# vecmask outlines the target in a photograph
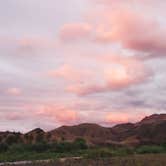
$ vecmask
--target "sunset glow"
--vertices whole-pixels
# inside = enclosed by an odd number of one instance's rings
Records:
[[[0,19],[1,23],[0,32],[0,130],[6,130],[27,131],[36,127],[40,127],[46,130],[50,130],[62,125],[71,125],[88,122],[89,123],[97,123],[106,126],[111,126],[119,123],[136,122],[145,116],[155,113],[165,113],[166,103],[165,104],[166,72],[166,23],[165,19],[166,15],[165,11],[166,3],[164,0],[135,0],[133,1],[125,0],[40,0],[4,0],[0,7]]]

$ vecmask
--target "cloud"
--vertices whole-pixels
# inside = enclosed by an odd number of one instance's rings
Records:
[[[82,96],[95,93],[103,92],[107,90],[105,86],[97,85],[87,85],[89,86],[85,85],[87,86],[83,85],[71,85],[67,87],[66,90],[66,91],[76,94],[80,96]]]
[[[152,76],[153,76],[153,72],[140,60],[134,57],[114,56],[106,56],[99,59],[100,63],[103,61],[103,66],[101,72],[96,73],[96,71],[95,70],[92,76],[96,78],[95,82],[93,78],[89,78],[86,82],[88,83],[84,84],[79,84],[79,83],[68,86],[66,90],[73,93],[80,95],[85,95],[102,92],[118,91],[124,89],[128,88],[135,85],[140,84],[146,81]]]
[[[121,8],[117,11],[113,10],[108,12],[102,13],[104,22],[101,21],[98,25],[97,31],[96,34],[96,38],[95,40],[100,43],[114,43],[116,42],[122,44],[123,47],[129,49],[136,51],[148,53],[148,54],[158,56],[165,55],[166,49],[166,35],[165,26],[161,25],[157,20],[156,18],[153,18],[145,14],[141,14],[140,11],[134,11],[130,9],[127,9]]]
[[[10,88],[6,90],[6,94],[13,96],[20,96],[22,93],[21,89],[17,88]]]
[[[16,55],[21,54],[21,55],[26,52],[31,53],[36,51],[45,50],[53,49],[57,47],[57,41],[46,36],[37,37],[33,35],[32,36],[22,37],[1,37],[0,35],[0,49],[2,46],[2,49],[6,50],[8,49],[13,51],[13,55],[16,54]]]
[[[117,1],[111,0],[92,0],[92,2],[94,2],[96,4],[100,4],[100,5],[102,4],[108,6],[109,4],[109,7],[118,6],[118,7],[121,6],[128,6],[132,7],[130,6],[134,7],[132,6],[137,5],[137,7],[140,6],[146,6],[146,7],[150,5],[154,7],[156,6],[154,5],[158,5],[159,6],[165,4],[165,2],[161,0],[155,1],[157,0],[141,0],[143,1],[137,0],[132,1],[130,0],[115,0]]]
[[[105,74],[106,80],[108,80],[108,85],[109,83],[110,88],[115,89],[119,89],[127,87],[132,85],[141,83],[143,82],[153,74],[151,70],[140,60],[134,57],[115,56],[111,56],[113,57],[106,57],[104,60],[107,64],[111,64],[112,62],[112,66],[107,68],[106,67]]]
[[[0,114],[0,118],[6,120],[10,122],[15,121],[21,121],[25,120],[30,122],[33,124],[37,123],[38,122],[46,121],[46,123],[49,122],[53,125],[54,124],[56,125],[54,126],[55,128],[57,124],[62,124],[60,125],[67,124],[73,124],[77,122],[79,117],[77,111],[74,110],[69,106],[58,104],[48,104],[46,105],[30,105],[26,106],[20,111],[14,111],[14,110],[11,112],[1,112]]]
[[[60,36],[61,40],[68,42],[87,40],[92,42],[93,44],[97,44],[94,42],[105,44],[113,44],[117,43],[122,45],[124,49],[129,49],[133,51],[141,52],[144,56],[143,52],[144,54],[154,56],[152,57],[164,56],[166,51],[166,34],[165,25],[159,19],[148,12],[149,9],[138,7],[140,9],[138,10],[135,9],[136,4],[144,4],[136,2],[135,5],[133,3],[133,10],[130,6],[130,3],[125,1],[125,3],[121,1],[115,2],[110,1],[107,3],[112,3],[115,8],[109,8],[105,10],[99,10],[93,13],[93,18],[90,23],[79,23],[67,24],[62,27],[60,31]],[[145,4],[149,4],[148,0]],[[140,12],[142,8],[142,14]],[[98,20],[95,19],[98,18]],[[91,21],[86,21],[89,22]]]
[[[134,3],[129,0],[115,0],[117,1],[111,0],[92,0],[93,3],[101,5],[101,4],[104,5],[108,6],[108,4],[110,8],[112,6],[116,6],[119,5],[117,6],[122,5],[129,5],[127,4],[131,3],[129,4]]]
[[[59,126],[64,125],[73,125],[83,123],[95,123],[106,126],[110,126],[121,123],[134,122],[136,122],[140,120],[144,117],[151,114],[151,110],[142,108],[143,109],[135,108],[136,107],[132,108],[131,107],[120,109],[111,108],[109,104],[102,108],[100,104],[101,103],[93,103],[93,105],[90,100],[89,102],[83,103],[85,104],[84,109],[80,104],[80,106],[74,102],[74,104],[73,105],[64,103],[62,104],[57,104],[37,105],[39,106],[33,105],[24,107],[24,109],[20,111],[4,112],[0,112],[0,118],[8,124],[8,123],[13,124],[17,123],[17,126],[22,124],[22,123],[26,121],[26,122],[31,124],[31,128],[29,128],[26,131],[36,127],[44,127],[44,129],[49,130],[54,129]],[[90,108],[91,103],[94,107]],[[154,108],[153,112],[157,111]],[[97,107],[101,107],[100,109],[97,109]]]
[[[107,114],[105,119],[106,123],[125,123],[129,122],[130,115],[126,113],[127,114],[123,113],[118,113],[120,112],[116,113],[109,113]]]
[[[90,35],[92,28],[90,24],[86,23],[73,23],[69,24],[65,24],[60,30],[59,36],[62,41],[79,41],[81,39],[87,39]]]
[[[13,112],[11,113],[6,114],[3,118],[4,118],[11,121],[16,121],[26,119],[25,117],[26,116],[21,113],[17,112]]]
[[[116,112],[108,112],[105,117],[105,122],[109,124],[109,123],[112,124],[128,123],[131,122],[137,122],[142,119],[149,114],[145,112],[147,111],[145,110],[146,111],[140,110],[136,110],[139,112],[133,112],[129,109],[126,113],[126,110],[120,110]]]
[[[57,77],[62,78],[66,80],[68,80],[74,82],[81,82],[85,79],[90,77],[91,75],[92,77],[92,73],[90,71],[86,70],[87,69],[82,70],[78,68],[68,64],[64,64],[58,68],[57,69],[48,71],[47,74],[49,76],[55,78]]]
[[[33,51],[38,50],[51,49],[56,48],[56,40],[53,40],[47,37],[43,37],[45,36],[41,37],[27,37],[21,38],[16,40],[18,48],[21,51]]]
[[[68,108],[64,106],[52,105],[50,106],[45,106],[41,109],[39,109],[36,113],[36,115],[42,117],[46,117],[53,120],[54,121],[56,121],[63,124],[68,124],[73,123],[77,120],[78,116],[77,118],[77,112],[73,110],[70,109],[72,108]]]
[[[50,126],[54,128],[60,125],[87,122],[105,124],[109,124],[134,120],[140,116],[134,113],[146,112],[143,108],[149,108],[149,114],[161,112],[164,112],[166,106],[164,101],[166,67],[165,62],[162,58],[165,56],[166,51],[165,8],[163,0],[92,0],[87,2],[80,0],[68,1],[55,1],[54,5],[43,0],[42,8],[35,1],[31,0],[24,2],[19,1],[15,2],[8,1],[5,5],[1,5],[2,9],[1,12],[2,22],[0,42],[0,91],[2,92],[0,96],[0,112],[6,116],[0,116],[1,121],[0,126],[18,129],[26,126],[30,129],[35,127]],[[14,7],[15,8],[10,10],[5,14],[7,6]],[[28,104],[31,108],[22,108]],[[80,104],[81,101],[90,104]],[[91,1],[95,1],[95,4],[90,4]],[[153,59],[149,57],[157,57],[159,58]],[[78,105],[72,107],[69,104]],[[20,21],[15,22],[15,18]],[[142,111],[136,109],[137,106]],[[85,16],[82,12],[86,11]],[[134,109],[129,110],[130,106]],[[71,5],[63,5],[67,3]],[[74,24],[73,20],[77,20]],[[149,58],[145,60],[145,56]],[[126,111],[122,110],[123,107]]]
[[[108,111],[92,110],[80,110],[78,107],[76,111],[73,105],[73,107],[65,105],[66,106],[60,105],[52,105],[48,106],[44,106],[43,109],[38,110],[35,114],[36,116],[40,117],[40,119],[46,118],[48,120],[53,123],[64,124],[70,125],[82,123],[87,123],[85,122],[92,123],[97,123],[103,125],[113,125],[121,123],[134,122],[136,122],[140,120],[144,117],[148,115],[149,115],[149,111],[144,109],[134,109],[138,111],[134,111],[133,113],[133,108],[123,109],[112,109]]]

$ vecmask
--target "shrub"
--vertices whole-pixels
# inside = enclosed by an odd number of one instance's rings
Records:
[[[60,142],[62,143],[57,143],[55,148],[56,150],[56,152],[60,152],[60,153],[72,151],[73,150],[73,146],[72,143],[68,142]]]
[[[140,154],[151,153],[163,153],[165,151],[164,147],[160,146],[156,146],[154,145],[152,146],[146,146],[138,147],[140,148],[136,149],[136,152]]]
[[[57,143],[55,143],[51,144],[52,149],[53,151],[61,153],[74,151],[77,150],[87,149],[86,141],[85,140],[81,138],[77,138],[74,142],[69,142],[65,141]]]
[[[44,152],[49,150],[50,148],[50,144],[44,143],[38,143],[30,145],[27,147],[30,151],[40,152]]]
[[[89,150],[85,156],[83,157],[88,158],[97,159],[101,158],[105,158],[113,156],[113,154],[111,150],[107,149],[97,149],[93,150]]]
[[[39,143],[35,144],[15,144],[10,146],[9,149],[10,152],[16,152],[20,153],[25,152],[37,152],[37,153],[41,152],[45,152],[49,150],[51,148],[49,144],[42,143]]]
[[[86,143],[86,142],[87,141],[82,138],[78,138],[73,142],[73,146],[75,149],[79,149],[79,150],[83,149],[87,149],[88,147]]]
[[[166,143],[162,143],[161,145],[166,151]]]
[[[8,150],[8,145],[4,143],[0,143],[0,153],[5,152]]]
[[[121,148],[117,148],[113,150],[113,155],[116,156],[123,156],[130,155],[134,153],[134,150],[132,148],[122,147]]]
[[[9,151],[14,153],[15,152],[24,152],[25,150],[25,149],[24,145],[20,144],[14,144],[9,147]]]

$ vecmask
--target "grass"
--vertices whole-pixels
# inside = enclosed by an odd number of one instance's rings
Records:
[[[56,160],[59,158],[70,157],[77,157],[82,156],[86,153],[88,152],[85,150],[81,150],[79,151],[73,151],[72,153],[70,152],[61,153],[55,152],[48,152],[50,151],[44,152],[40,152],[42,153],[36,152],[21,152],[23,153],[17,152],[10,152],[0,153],[0,162],[7,162],[22,161],[26,161],[24,160],[28,161],[31,160],[29,161],[41,160],[45,160],[49,159]]]
[[[89,148],[83,143],[81,143],[81,144],[77,142],[76,144],[64,142],[63,143],[55,144],[48,144],[44,143],[36,144],[32,145],[32,144],[27,145],[23,144],[17,144],[9,146],[7,149],[5,147],[3,152],[0,152],[0,162],[8,162],[30,160],[30,161],[41,160],[45,160],[49,159],[56,160],[60,158],[67,157],[81,157],[85,159],[86,160],[91,160],[106,159],[118,157],[120,158],[124,158],[129,156],[133,157],[137,155],[144,154],[164,154],[166,157],[166,146],[164,145],[160,145],[142,146],[135,148],[119,147],[115,148],[111,147],[101,147]]]
[[[38,160],[53,159],[53,160],[64,157],[82,157],[88,159],[102,158],[106,158],[116,156],[125,156],[134,153],[132,149],[126,148],[119,148],[103,147],[89,148],[74,148],[72,149],[68,147],[70,147],[67,143],[64,147],[64,143],[62,147],[58,145],[58,149],[55,149],[55,147],[50,145],[49,146],[43,145],[23,145],[19,144],[17,145],[12,145],[6,152],[0,153],[0,162],[11,162],[15,161],[32,160]],[[45,151],[44,149],[43,147],[45,147]]]

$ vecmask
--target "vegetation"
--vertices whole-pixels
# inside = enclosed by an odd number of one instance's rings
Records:
[[[152,145],[154,146],[142,146],[136,149],[136,152],[139,154],[154,153],[152,154],[157,153],[166,153],[166,148],[163,146],[158,146]]]
[[[0,143],[0,153],[5,152],[8,150],[8,145],[5,143]]]
[[[8,143],[0,143],[0,162],[7,161],[11,161],[30,160],[49,159],[54,159],[65,156],[75,156],[76,154],[81,155],[82,152],[81,151],[87,150],[88,146],[87,148],[86,142],[85,140],[81,138],[77,138],[74,142],[67,142],[65,141],[57,143],[47,143],[43,141],[38,141],[40,142],[35,144],[29,143],[30,144],[16,143],[14,145],[13,140],[13,138]]]
[[[55,166],[53,165],[62,166],[86,166],[84,165],[90,166],[88,165],[94,166],[98,165],[99,166],[137,166],[165,166],[166,164],[166,154],[146,154],[144,155],[136,155],[120,157],[103,158],[93,159],[88,159],[82,158],[84,159],[78,158],[80,159],[69,158],[62,160],[53,160],[42,162],[44,161],[33,162],[25,164],[21,164],[21,166]]]
[[[53,143],[47,143],[43,141],[39,141],[41,142],[35,144],[29,143],[30,144],[17,143],[13,144],[9,143],[10,144],[4,143],[0,143],[0,162],[12,161],[31,160],[39,160],[52,159],[54,160],[63,157],[81,157],[87,159],[85,160],[92,159],[96,159],[94,160],[103,159],[118,157],[134,156],[138,154],[143,154],[148,153],[152,154],[161,153],[166,153],[166,144],[159,145],[155,145],[149,146],[151,145],[136,147],[138,148],[118,147],[92,147],[88,147],[85,140],[81,138],[77,138],[74,142],[69,142],[65,141]],[[11,140],[14,141],[13,137]]]

